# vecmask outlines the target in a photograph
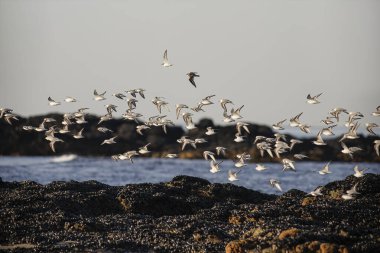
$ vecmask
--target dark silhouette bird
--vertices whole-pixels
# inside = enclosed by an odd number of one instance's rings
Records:
[[[187,75],[189,79],[189,80],[194,87],[196,87],[196,85],[194,81],[194,77],[198,77],[200,76],[196,73],[198,72],[191,72],[187,73]]]

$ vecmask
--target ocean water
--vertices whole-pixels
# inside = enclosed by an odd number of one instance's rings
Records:
[[[233,161],[225,160],[220,166],[221,172],[213,174],[209,172],[210,166],[208,161],[200,160],[144,158],[134,159],[134,163],[127,161],[115,161],[107,157],[81,157],[73,155],[66,155],[59,157],[0,157],[0,176],[3,181],[14,181],[31,180],[43,184],[47,184],[53,181],[68,181],[72,180],[79,181],[95,180],[110,185],[118,186],[127,184],[144,183],[149,182],[153,183],[169,181],[177,175],[185,175],[194,176],[206,179],[214,183],[228,183],[228,170],[234,169]],[[239,180],[232,183],[237,185],[267,193],[279,193],[268,184],[271,178],[280,180],[283,190],[287,191],[294,188],[307,192],[314,190],[317,186],[324,185],[332,181],[343,179],[347,176],[353,174],[353,166],[358,165],[360,169],[368,168],[368,173],[380,174],[380,163],[352,163],[332,162],[330,166],[331,174],[321,176],[318,172],[327,162],[309,162],[298,161],[295,165],[297,172],[287,171],[282,171],[282,165],[278,163],[262,163],[269,169],[259,172],[255,170],[256,164],[252,163],[245,166],[239,174]]]

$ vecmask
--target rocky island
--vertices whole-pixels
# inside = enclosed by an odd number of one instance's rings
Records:
[[[11,125],[2,120],[0,122],[0,155],[7,156],[47,156],[67,154],[75,154],[83,156],[110,156],[131,150],[135,150],[149,143],[150,153],[143,156],[162,157],[169,153],[175,153],[185,159],[203,158],[203,151],[212,150],[219,146],[227,147],[226,159],[234,159],[238,153],[247,152],[251,154],[254,162],[281,162],[279,158],[266,155],[262,157],[254,142],[257,136],[273,138],[275,133],[269,126],[252,123],[247,124],[250,134],[246,136],[244,142],[238,143],[234,141],[236,129],[236,125],[217,125],[211,119],[203,118],[196,124],[197,128],[190,130],[183,129],[180,125],[168,126],[166,134],[161,127],[153,126],[142,135],[136,133],[136,127],[143,122],[128,121],[121,119],[113,119],[101,124],[110,129],[115,133],[103,133],[97,130],[99,117],[95,115],[87,115],[85,127],[76,124],[71,127],[71,134],[57,134],[64,142],[56,143],[56,153],[51,150],[43,132],[25,131],[22,126],[38,126],[46,118],[56,119],[49,126],[62,121],[63,114],[46,114],[27,118],[21,117]],[[296,145],[291,152],[281,154],[282,158],[294,159],[293,155],[299,153],[307,156],[309,161],[336,161],[359,162],[380,162],[380,157],[375,152],[373,142],[377,140],[377,136],[371,135],[367,136],[359,135],[357,139],[347,140],[346,144],[350,146],[357,146],[361,149],[353,158],[341,152],[342,148],[340,143],[341,135],[332,136],[335,138],[326,139],[326,145],[322,146],[313,145],[314,136],[310,134],[310,138],[299,139],[303,142]],[[206,138],[207,142],[197,145],[197,150],[189,147],[181,151],[181,145],[176,141],[183,136],[187,136],[192,139],[199,138]],[[100,145],[104,140],[113,136],[117,136],[116,143],[112,145]],[[216,134],[211,136],[204,135],[208,126],[218,129]],[[78,132],[83,128],[84,139],[73,139],[72,133]],[[285,135],[288,142],[295,137],[290,135]]]
[[[178,176],[167,182],[155,184],[146,183],[121,186],[109,186],[95,181],[77,182],[53,182],[45,186],[31,181],[13,182],[0,182],[0,252],[231,252],[322,252],[380,252],[380,175],[368,174],[360,178],[350,176],[341,181],[335,181],[322,187],[322,196],[313,197],[304,192],[293,189],[279,196],[265,194],[230,184],[213,184],[203,179],[186,176]],[[344,201],[341,196],[357,182],[357,198]]]

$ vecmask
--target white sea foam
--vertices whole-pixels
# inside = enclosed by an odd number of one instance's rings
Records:
[[[76,159],[77,157],[77,155],[71,154],[66,154],[68,155],[64,155],[52,158],[51,161],[51,162],[58,163],[68,162]]]

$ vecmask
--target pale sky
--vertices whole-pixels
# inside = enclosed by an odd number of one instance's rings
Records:
[[[150,101],[155,96],[164,96],[171,106],[170,118],[174,119],[175,104],[182,103],[194,106],[205,96],[215,94],[215,104],[221,98],[230,98],[236,106],[245,105],[242,114],[246,121],[269,124],[294,116],[303,111],[302,121],[317,126],[333,107],[344,107],[351,111],[359,111],[367,115],[368,121],[380,122],[369,115],[380,103],[380,1],[354,0],[260,0],[239,1],[169,0],[165,1],[59,0],[0,0],[0,107],[9,107],[22,116],[42,114],[49,112],[71,112],[81,107],[91,107],[90,113],[105,114],[104,104],[111,103],[118,105],[120,110],[115,116],[120,117],[127,107],[125,102],[119,101],[110,94],[134,88],[145,88],[148,101],[140,99],[136,111],[148,117],[158,114]],[[218,124],[222,121],[222,108],[218,105],[206,107],[206,111],[195,118],[210,117]],[[49,96],[61,102],[67,95],[79,99],[78,103],[69,104],[62,102],[61,106],[50,108],[47,100]],[[318,105],[306,105],[306,95],[323,92]],[[199,87],[195,88],[187,81],[186,72],[195,71],[201,75],[195,81]],[[95,88],[100,92],[107,91],[105,101],[94,102],[92,93]],[[164,49],[168,49],[169,60],[174,66],[167,69],[161,66]]]

